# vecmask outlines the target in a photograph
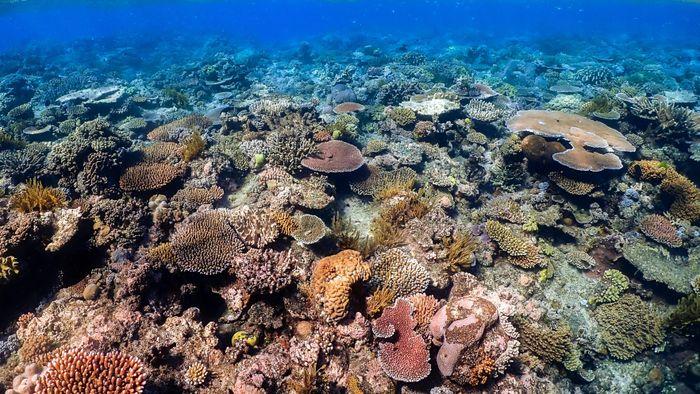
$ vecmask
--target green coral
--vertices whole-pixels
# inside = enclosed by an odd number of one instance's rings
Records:
[[[359,122],[358,118],[351,114],[340,114],[336,119],[334,123],[329,126],[329,131],[334,139],[347,138],[351,139],[355,137],[357,133]]]
[[[628,360],[645,350],[658,345],[663,341],[664,336],[662,320],[653,309],[636,295],[626,294],[617,301],[598,306],[594,312],[594,316],[600,327],[602,339],[612,357],[623,360]]]
[[[694,293],[681,299],[675,309],[670,313],[665,322],[665,325],[670,329],[676,332],[692,334],[697,333],[700,326],[700,294]]]
[[[186,94],[174,88],[167,88],[163,90],[163,94],[166,99],[170,101],[178,108],[187,108],[189,105],[189,100]]]
[[[396,122],[399,126],[404,127],[413,124],[416,120],[416,115],[414,111],[408,108],[401,107],[397,107],[392,109],[388,114],[389,118]]]
[[[598,304],[614,302],[620,299],[622,295],[629,287],[629,279],[621,272],[615,269],[609,269],[604,272],[603,277],[603,283],[605,287],[600,293],[594,296],[591,300],[593,304]]]

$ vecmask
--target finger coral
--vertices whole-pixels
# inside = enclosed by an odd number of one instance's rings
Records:
[[[146,381],[146,377],[144,365],[138,358],[118,352],[103,353],[91,352],[79,349],[64,352],[55,357],[47,366],[46,370],[41,376],[39,384],[41,392],[52,393],[85,393],[89,392],[111,394],[142,394]]]
[[[608,169],[622,169],[622,163],[620,159],[614,152],[633,152],[637,149],[620,133],[604,124],[578,115],[555,111],[529,110],[519,112],[507,122],[509,130],[516,133],[527,132],[547,138],[566,140],[572,146],[568,150],[552,154],[553,160],[566,167],[579,171],[599,172]],[[598,153],[602,149],[606,153]]]
[[[144,163],[129,167],[126,169],[119,179],[120,188],[125,191],[143,192],[157,190],[167,186],[184,173],[184,167],[165,163],[158,163],[148,164]]]
[[[238,237],[236,232],[229,222],[227,214],[219,210],[214,210],[193,214],[181,224],[171,238],[170,242],[177,264],[183,271],[200,273],[206,275],[212,275],[217,274],[227,269],[236,256],[243,251],[244,247],[243,243]]]
[[[372,331],[376,337],[390,340],[379,343],[379,363],[386,374],[393,379],[408,382],[417,382],[427,377],[431,373],[430,354],[427,346],[422,337],[414,331],[418,323],[413,316],[413,307],[408,300],[399,298],[392,307],[385,308],[381,316],[372,322]]]
[[[319,304],[320,313],[326,318],[335,321],[342,319],[346,315],[352,286],[356,282],[369,280],[370,268],[368,264],[363,261],[359,252],[352,250],[344,250],[337,254],[323,258],[317,262],[313,270],[310,288],[312,294]]]
[[[42,212],[50,211],[65,205],[65,195],[60,190],[53,188],[44,186],[43,183],[35,179],[27,182],[19,191],[12,195],[10,202],[10,207],[20,212],[26,213],[35,211]]]
[[[655,214],[644,216],[639,225],[640,231],[653,240],[664,245],[676,248],[682,246],[682,240],[678,235],[676,228],[666,217]]]
[[[505,252],[508,256],[508,261],[513,264],[523,268],[531,268],[540,264],[541,260],[539,254],[539,249],[536,245],[524,238],[517,235],[506,226],[496,221],[490,220],[485,224],[485,229],[488,236],[498,244],[499,248]]]

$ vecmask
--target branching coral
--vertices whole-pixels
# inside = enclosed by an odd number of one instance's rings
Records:
[[[267,142],[270,148],[268,157],[270,162],[283,168],[290,173],[298,173],[302,168],[302,160],[316,152],[316,145],[312,138],[304,132],[297,130],[282,130],[271,133],[268,137]]]
[[[311,280],[310,289],[311,293],[318,303],[322,316],[336,322],[346,316],[352,285],[360,281],[366,281],[370,275],[370,266],[363,261],[359,252],[352,250],[344,250],[337,254],[323,258],[317,262],[314,268]]]
[[[246,246],[258,248],[262,248],[273,242],[279,235],[277,224],[269,214],[268,212],[252,208],[246,205],[228,214],[228,220],[230,224],[235,230],[238,236]]]
[[[422,337],[414,331],[418,323],[413,316],[413,307],[408,300],[399,298],[392,307],[385,308],[380,318],[372,322],[372,329],[375,337],[391,339],[391,342],[380,342],[378,356],[380,365],[387,375],[393,379],[408,382],[417,382],[427,377],[431,373],[430,354],[427,346]]]
[[[680,299],[676,307],[668,316],[665,321],[665,325],[674,331],[693,335],[698,333],[698,329],[700,326],[700,294],[696,293],[693,293],[681,299]]]
[[[206,144],[199,131],[196,131],[186,138],[183,144],[182,153],[182,157],[185,162],[189,162],[196,158],[205,150]]]
[[[520,335],[519,339],[521,344],[521,349],[530,352],[542,360],[548,363],[559,363],[564,365],[569,370],[574,371],[578,369],[582,364],[578,357],[579,353],[574,344],[570,328],[566,325],[560,325],[555,330],[538,324],[529,323],[524,318],[513,320],[516,326]]]
[[[0,279],[7,280],[13,275],[19,274],[19,267],[18,269],[19,264],[17,260],[14,256],[9,256],[5,257],[0,257]]]
[[[691,180],[680,174],[672,167],[666,163],[650,160],[642,160],[632,163],[629,168],[629,172],[634,176],[642,180],[651,182],[660,183],[660,188],[664,193],[673,198],[669,211],[672,216],[690,221],[694,223],[700,222],[700,191]]]
[[[488,123],[495,122],[503,116],[503,111],[496,107],[493,103],[477,99],[473,99],[465,106],[465,111],[470,118],[479,121]]]
[[[138,358],[118,352],[104,353],[89,352],[81,349],[77,349],[61,353],[48,364],[46,371],[42,374],[39,385],[46,393],[66,393],[89,392],[112,394],[137,394],[142,393],[146,382],[145,366]]]
[[[623,360],[631,359],[637,354],[662,342],[664,338],[661,319],[650,307],[635,295],[627,294],[622,297],[616,302],[604,304],[597,307],[594,313],[595,318],[600,326],[603,340],[609,352],[613,357]]]
[[[414,186],[417,175],[415,171],[408,167],[402,167],[396,170],[390,171],[385,171],[374,167],[370,167],[370,175],[365,180],[350,184],[351,190],[360,195],[367,196],[371,196],[376,199],[380,199],[390,197],[400,191],[410,190]]]
[[[531,268],[541,264],[541,259],[539,255],[539,248],[533,243],[522,237],[517,235],[506,226],[496,221],[490,220],[485,224],[485,229],[488,236],[498,244],[499,248],[505,252],[508,256],[508,261],[513,264],[523,268]]]
[[[416,115],[414,111],[408,108],[396,107],[388,111],[388,117],[394,121],[398,126],[405,127],[415,123],[416,119]]]
[[[60,190],[53,188],[44,186],[40,181],[34,179],[27,182],[28,183],[12,196],[10,200],[10,207],[20,212],[26,213],[35,211],[42,212],[50,211],[65,206],[65,195]]]

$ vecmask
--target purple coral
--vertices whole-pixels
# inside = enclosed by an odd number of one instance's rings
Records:
[[[417,382],[427,377],[431,373],[430,356],[428,348],[422,337],[414,331],[417,322],[413,317],[413,307],[407,299],[399,298],[392,307],[385,308],[381,316],[372,323],[373,334],[379,338],[393,338],[394,342],[383,342],[379,344],[379,363],[386,374],[394,380],[409,382]]]

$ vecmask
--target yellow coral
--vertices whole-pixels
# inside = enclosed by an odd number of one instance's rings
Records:
[[[10,207],[20,212],[26,213],[35,211],[42,212],[49,211],[65,206],[65,196],[60,190],[53,188],[44,186],[40,181],[34,179],[29,181],[21,190],[13,195],[10,200]]]
[[[394,288],[383,286],[376,290],[368,297],[366,302],[367,306],[367,311],[370,316],[375,316],[382,312],[385,307],[391,305],[396,296],[397,292]]]
[[[182,152],[182,156],[184,161],[188,162],[198,157],[204,149],[206,145],[200,133],[199,132],[195,132],[184,142],[184,146]]]
[[[541,263],[538,247],[531,242],[523,238],[518,236],[507,227],[499,222],[490,219],[486,224],[485,229],[489,237],[497,243],[500,249],[509,255],[508,261],[512,264],[525,268],[533,268]]]
[[[322,315],[331,320],[336,321],[346,316],[352,285],[359,281],[366,281],[370,275],[370,266],[363,261],[360,253],[353,250],[344,250],[337,254],[323,258],[316,265],[313,271],[311,282],[311,293],[319,302]]]
[[[0,279],[7,279],[11,276],[19,273],[18,262],[15,257],[11,256],[6,257],[0,257]]]
[[[650,160],[642,160],[634,162],[630,165],[629,172],[634,176],[645,181],[660,182],[660,187],[663,192],[674,199],[669,209],[669,213],[676,218],[685,219],[693,223],[700,222],[700,190],[691,180],[677,172],[673,167],[666,163]]]

